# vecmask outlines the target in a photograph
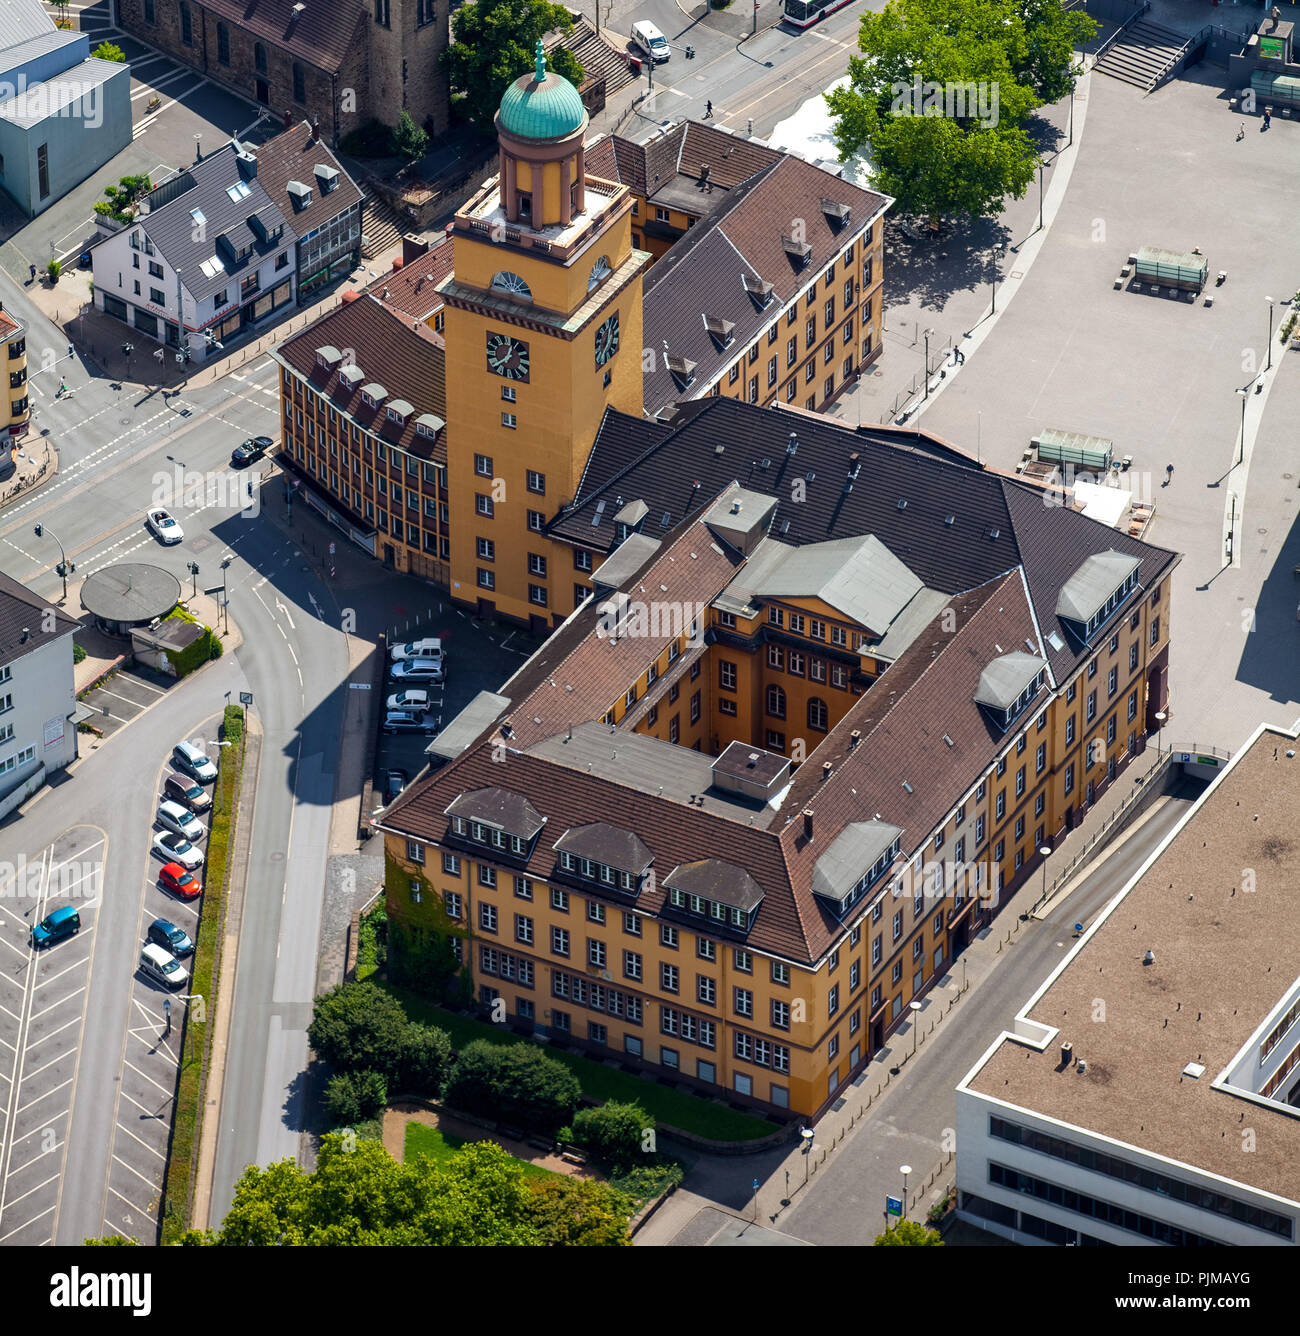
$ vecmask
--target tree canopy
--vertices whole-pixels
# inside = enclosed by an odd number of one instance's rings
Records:
[[[534,1181],[525,1177],[522,1165],[493,1143],[475,1142],[461,1146],[443,1166],[422,1155],[408,1165],[395,1162],[378,1141],[358,1141],[352,1145],[337,1133],[324,1136],[315,1173],[304,1172],[291,1160],[247,1169],[237,1185],[232,1205],[219,1231],[189,1231],[182,1245],[275,1246],[329,1245],[516,1246],[578,1245],[622,1246],[629,1242],[627,1227],[633,1204],[623,1195],[600,1183],[577,1183],[557,1177]]]
[[[459,97],[468,120],[486,132],[492,133],[495,115],[508,84],[534,68],[536,42],[557,27],[567,32],[573,27],[570,11],[563,5],[541,0],[469,0],[451,15],[452,41],[443,56],[453,92]],[[548,53],[548,67],[577,86],[583,78],[583,69],[573,54],[561,46]]]
[[[864,56],[850,58],[848,83],[826,94],[841,161],[864,149],[874,165],[876,188],[895,197],[901,210],[937,219],[944,214],[976,217],[1001,212],[1005,196],[1022,197],[1036,174],[1037,150],[1025,127],[1035,110],[1072,88],[1074,48],[1096,31],[1096,22],[1080,11],[1063,11],[1060,0],[889,0],[882,12],[862,15],[858,44]]]
[[[888,1229],[874,1240],[874,1246],[945,1246],[938,1231],[911,1220],[901,1220],[892,1229]]]

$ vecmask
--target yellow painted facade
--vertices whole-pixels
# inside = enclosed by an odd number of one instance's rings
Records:
[[[0,432],[8,439],[24,435],[30,422],[30,409],[25,332],[23,324],[0,307],[0,368],[7,379],[7,391],[0,415]]]

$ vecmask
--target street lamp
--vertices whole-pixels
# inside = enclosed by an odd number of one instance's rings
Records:
[[[925,387],[923,401],[928,399],[930,378],[928,349],[929,345],[929,338],[934,331],[928,328],[923,335],[925,347]]]
[[[800,1132],[802,1143],[802,1153],[805,1158],[805,1187],[808,1182],[810,1158],[815,1134],[812,1128],[804,1127]]]
[[[197,563],[192,561],[187,564],[187,568],[193,579],[193,597],[197,599],[197,575],[201,572]]]
[[[218,811],[224,810],[224,768],[220,763],[219,757],[218,768]],[[233,745],[229,740],[211,739],[211,744],[219,748],[226,748]]]
[[[1043,160],[1039,158],[1037,164],[1040,197],[1039,206],[1039,217],[1038,230],[1042,230],[1044,225],[1043,218]]]
[[[922,1004],[918,1001],[914,1000],[909,1003],[909,1008],[912,1013],[913,1040],[914,1039],[912,1054],[914,1056],[917,1050],[917,1037],[918,1015],[922,1008]]]
[[[903,1177],[903,1187],[901,1217],[902,1221],[907,1219],[907,1183],[908,1177],[912,1172],[912,1166],[905,1164],[900,1167],[900,1171]]]
[[[1165,711],[1156,712],[1155,718],[1158,724],[1157,743],[1157,759],[1159,759],[1161,752],[1160,744],[1163,727],[1167,719],[1167,715]]]
[[[1271,369],[1271,353],[1275,302],[1271,296],[1266,296],[1265,300],[1269,305],[1269,326],[1266,365],[1265,370]]]
[[[1249,391],[1244,388],[1240,388],[1235,391],[1241,400],[1241,423],[1239,455],[1237,463],[1244,462],[1244,441],[1246,406],[1249,398]]]
[[[63,591],[62,601],[67,602],[67,576],[76,570],[75,563],[68,562],[63,546],[54,533],[50,530],[49,535],[58,545],[60,553],[60,560],[56,567],[56,572],[62,577]],[[38,538],[42,538],[47,531],[42,524],[38,523],[34,525],[34,535]]]
[[[227,573],[228,568],[234,559],[228,555],[222,558],[221,565],[223,580],[222,590],[223,620],[224,631],[228,633],[228,610]]]
[[[1046,861],[1052,851],[1049,846],[1044,845],[1039,847],[1038,851],[1043,860],[1043,898],[1046,899],[1046,880],[1047,868]]]

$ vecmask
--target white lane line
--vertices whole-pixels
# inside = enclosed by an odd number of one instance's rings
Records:
[[[170,1089],[164,1086],[129,1061],[123,1065],[135,1072],[157,1088],[161,1092],[170,1096],[171,1092]]]
[[[0,1243],[4,1243],[3,1242],[51,1212],[56,1208],[52,1204],[50,1207],[29,1219],[16,1227],[8,1233],[0,1237]]]
[[[9,1204],[11,1207],[49,1184],[58,1178],[58,1174],[56,1173],[31,1189],[24,1193],[19,1197],[14,1199],[12,1203]],[[34,1161],[30,1161],[29,1164],[36,1162]],[[38,1217],[33,1217],[33,1219],[40,1218]],[[46,1152],[47,1154],[53,1152]]]
[[[159,1120],[160,1114],[156,1111],[148,1108],[137,1101],[131,1096],[122,1091],[122,1097],[137,1108],[151,1120]]]
[[[152,1189],[157,1190],[158,1184],[141,1174],[130,1165],[115,1154],[111,1158],[115,1162],[125,1168],[145,1183]]]
[[[20,1115],[72,1083],[73,1077],[68,1079],[57,1086],[37,1097],[17,1110],[17,1114]]]
[[[166,1155],[147,1143],[130,1130],[119,1122],[116,1126],[119,1130],[124,1132],[152,1154],[165,1163],[167,1159]]]
[[[68,1001],[75,997],[84,991],[84,984],[63,998],[38,1012],[31,1015],[29,1019],[29,1023],[37,1019],[64,1002]]]
[[[70,1050],[64,1053],[59,1054],[41,1067],[29,1073],[27,1079],[32,1079],[48,1068],[72,1056],[72,1051]],[[42,1040],[42,1047],[48,1041]]]

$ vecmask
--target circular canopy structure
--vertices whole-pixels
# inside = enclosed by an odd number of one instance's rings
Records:
[[[81,591],[81,602],[102,630],[110,634],[125,635],[134,627],[145,626],[171,612],[180,600],[181,588],[179,580],[167,570],[141,563],[123,563],[103,568],[86,578]]]
[[[547,71],[541,41],[537,42],[535,71],[519,78],[506,89],[498,113],[498,126],[515,138],[529,140],[554,140],[564,138],[583,128],[587,118],[586,110],[577,89],[561,75]]]

